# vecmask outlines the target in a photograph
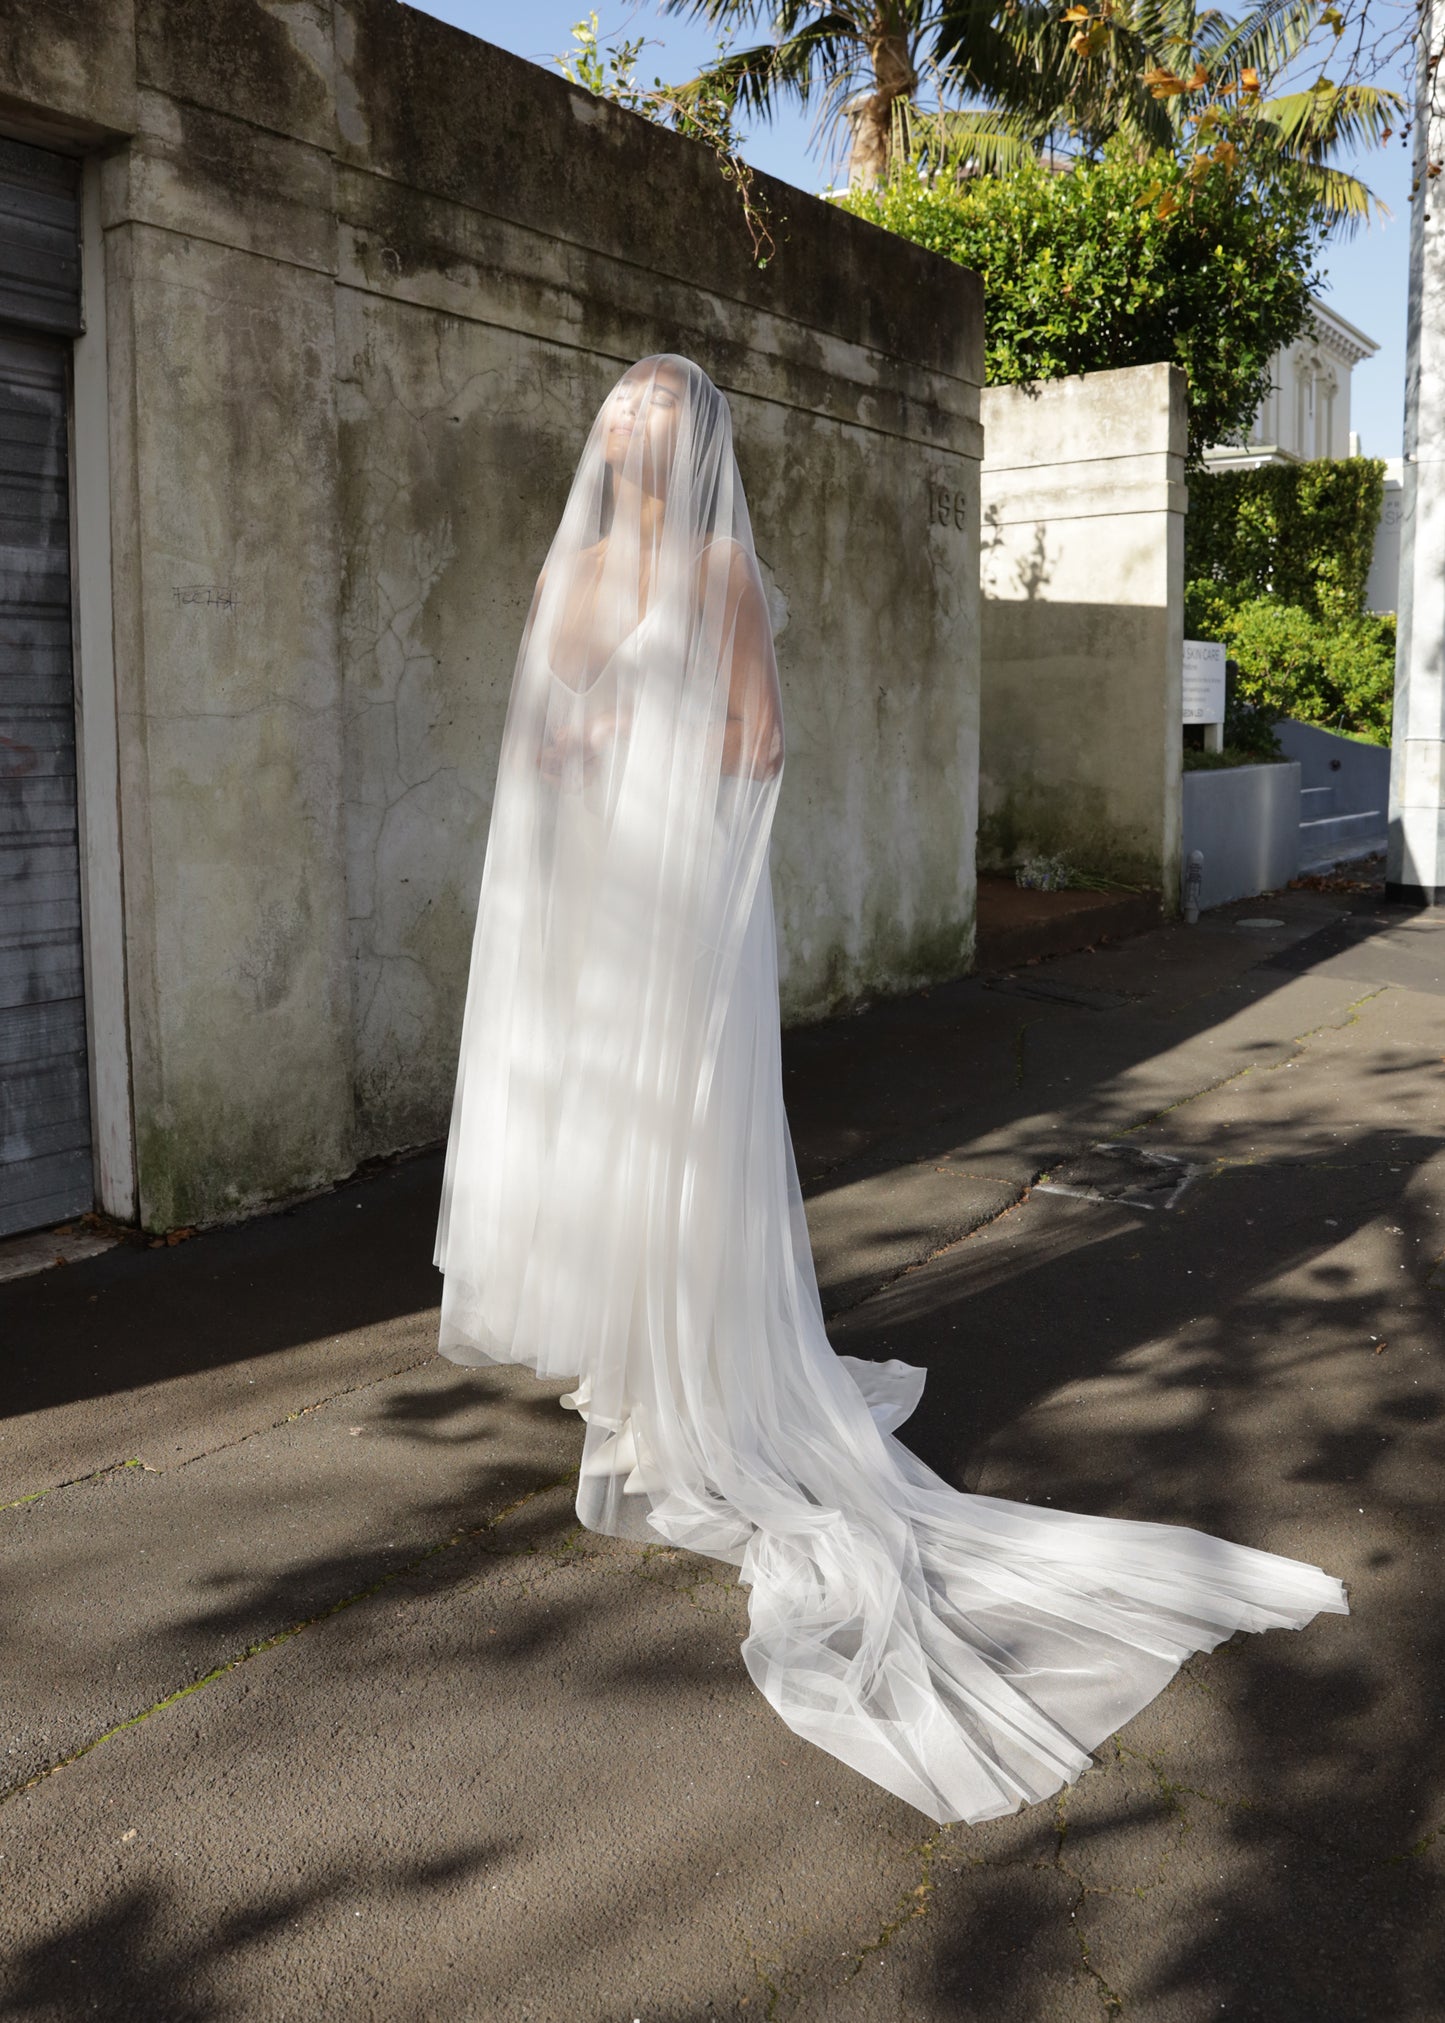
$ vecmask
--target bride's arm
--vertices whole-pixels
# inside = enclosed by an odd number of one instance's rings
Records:
[[[542,778],[554,784],[560,782],[570,755],[578,746],[580,741],[573,732],[546,716],[535,768]],[[537,579],[525,624],[524,635],[529,638],[536,622],[547,577],[545,564]]]
[[[740,546],[730,542],[729,623],[723,634],[731,639],[731,667],[721,770],[725,774],[771,780],[781,769],[783,757],[782,720],[771,624],[761,580],[751,556]]]

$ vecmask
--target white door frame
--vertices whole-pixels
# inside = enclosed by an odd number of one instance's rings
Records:
[[[112,605],[110,457],[104,249],[100,195],[101,161],[93,157],[83,164],[81,194],[81,263],[84,334],[74,342],[71,414],[71,505],[74,665],[77,736],[79,854],[92,1133],[97,1203],[104,1212],[124,1222],[136,1217],[135,1143],[128,1030],[118,737]]]

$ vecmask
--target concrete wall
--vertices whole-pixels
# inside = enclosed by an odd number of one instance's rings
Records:
[[[143,0],[78,10],[67,0],[0,0],[0,50],[18,50],[0,127],[106,146],[100,205],[109,365],[114,617],[129,1044],[141,1217],[153,1226],[204,1219],[335,1177],[367,1155],[434,1138],[444,1130],[498,742],[521,620],[592,412],[626,362],[660,348],[692,354],[728,392],[778,633],[789,751],[775,844],[785,1013],[794,1019],[964,969],[971,957],[977,720],[980,295],[974,277],[792,190],[759,182],[779,241],[774,261],[755,267],[737,200],[708,153],[392,0]]]
[[[1080,870],[1158,888],[1173,906],[1179,877],[1185,399],[1182,373],[1162,365],[1080,376],[1034,388],[988,388],[983,397],[985,448],[982,488],[983,675],[980,732],[979,866],[1002,870],[1035,853],[1060,854]]]
[[[1275,727],[1284,756],[1300,763],[1301,772],[1299,869],[1311,870],[1384,852],[1387,848],[1390,764],[1390,749],[1360,742],[1313,725],[1284,720]]]
[[[1388,747],[1370,744],[1332,732],[1318,726],[1285,719],[1275,726],[1278,741],[1287,758],[1301,762],[1303,789],[1328,788],[1333,794],[1333,810],[1340,814],[1384,812],[1388,804],[1390,753]]]
[[[1200,906],[1207,908],[1281,888],[1298,873],[1300,858],[1300,764],[1291,762],[1187,772],[1183,776],[1183,849],[1185,862],[1196,849],[1203,854]]]

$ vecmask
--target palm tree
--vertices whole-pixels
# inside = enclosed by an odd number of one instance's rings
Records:
[[[704,19],[726,33],[770,28],[770,40],[726,53],[694,82],[693,89],[708,85],[729,95],[739,108],[768,120],[782,98],[820,109],[819,129],[831,139],[845,122],[851,127],[849,182],[878,180],[896,155],[899,114],[914,103],[925,70],[944,75],[960,46],[964,18],[985,13],[975,0],[825,0],[664,0],[664,11]]]
[[[770,30],[770,39],[726,53],[689,88],[709,86],[766,120],[784,98],[819,107],[821,130],[850,126],[849,183],[878,181],[896,160],[918,152],[967,172],[997,172],[1048,149],[1091,155],[1116,134],[1148,152],[1236,146],[1240,132],[1253,149],[1295,163],[1332,223],[1356,223],[1379,204],[1362,182],[1334,165],[1333,156],[1385,140],[1407,112],[1399,95],[1371,86],[1331,84],[1327,79],[1271,97],[1267,87],[1300,63],[1321,18],[1314,0],[1265,0],[1240,20],[1190,0],[1082,0],[1063,11],[1049,0],[689,0],[663,0],[666,11],[704,18],[723,32]],[[918,95],[925,73],[933,85],[936,108],[922,111]]]

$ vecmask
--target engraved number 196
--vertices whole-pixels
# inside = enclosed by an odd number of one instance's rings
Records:
[[[952,526],[962,530],[966,525],[966,495],[948,486],[930,486],[930,523],[944,526]]]

